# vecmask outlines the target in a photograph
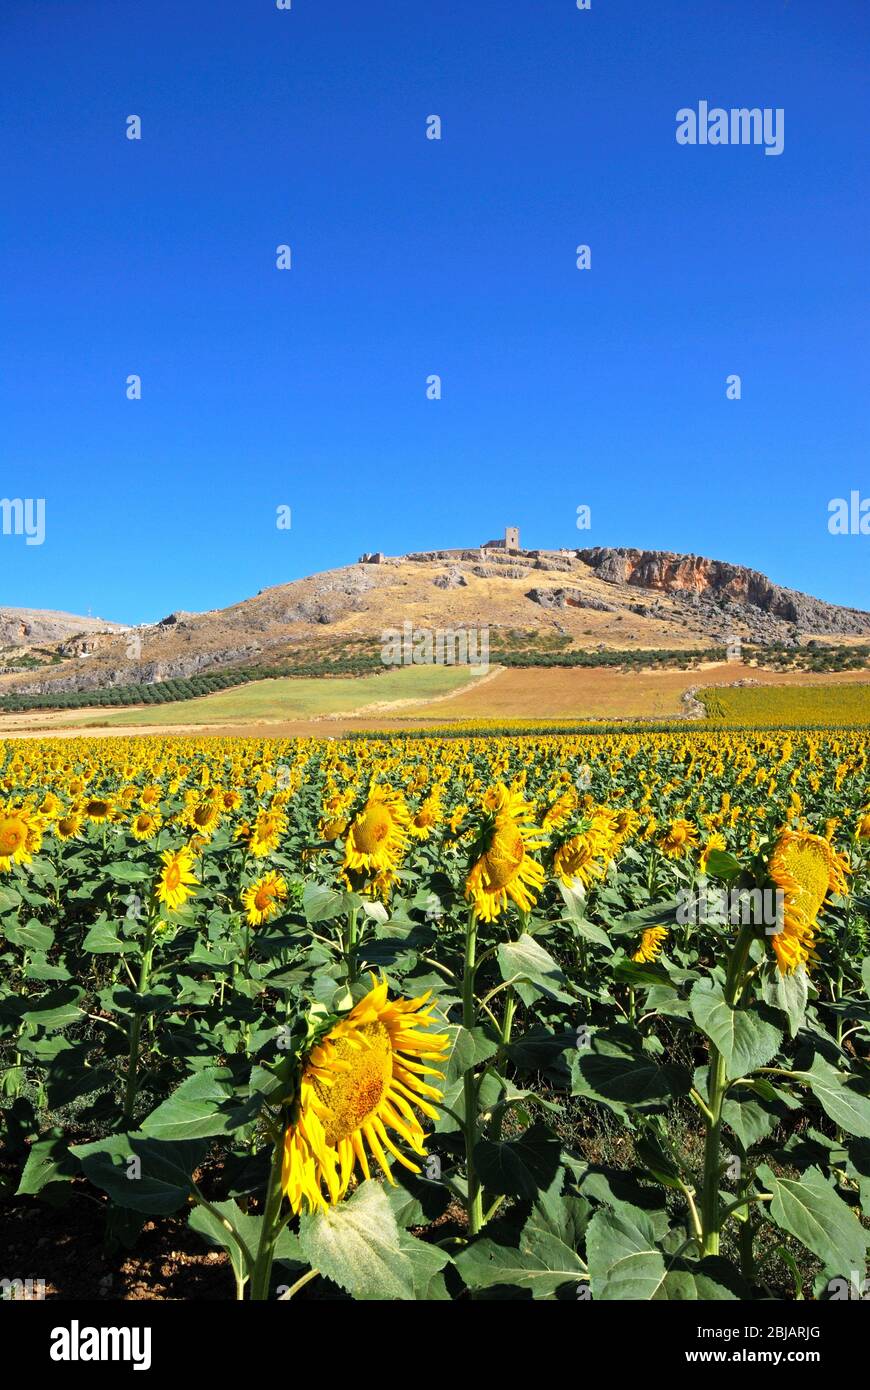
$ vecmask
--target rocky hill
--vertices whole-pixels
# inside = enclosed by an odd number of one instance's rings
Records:
[[[60,614],[33,614],[20,619],[31,631],[53,632],[57,663],[38,671],[0,676],[0,692],[42,693],[58,690],[82,690],[169,679],[232,666],[304,660],[346,650],[349,643],[362,643],[375,652],[386,629],[401,629],[405,621],[424,628],[488,627],[491,647],[502,643],[576,649],[703,648],[737,638],[764,644],[870,640],[870,613],[832,605],[776,584],[755,570],[696,556],[617,548],[551,551],[509,550],[487,547],[386,557],[378,554],[348,566],[270,588],[227,608],[203,613],[174,612],[155,625],[126,629]]]
[[[79,634],[120,632],[124,630],[121,625],[108,622],[99,618],[85,617],[57,611],[6,607],[0,607],[0,648],[25,648],[40,646],[55,646]]]
[[[696,607],[722,607],[720,599],[735,617],[742,615],[761,629],[758,636],[763,637],[763,615],[796,628],[803,634],[823,635],[842,634],[862,634],[870,631],[870,615],[859,610],[836,606],[774,583],[761,573],[738,565],[697,556],[631,549],[599,547],[578,551],[579,558],[591,567],[598,578],[615,585],[638,587],[652,592],[688,596]]]

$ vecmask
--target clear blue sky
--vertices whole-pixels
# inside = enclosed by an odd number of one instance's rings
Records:
[[[355,560],[360,552],[475,544],[517,522],[525,545],[618,544],[696,552],[760,567],[782,583],[868,609],[869,537],[828,535],[827,501],[857,488],[867,497],[867,7],[863,0],[595,0],[587,13],[568,0],[295,0],[290,13],[262,0],[5,0],[0,8],[0,165],[1,185],[0,496],[46,498],[46,543],[0,536],[0,604],[60,608],[132,622],[228,604],[267,586]],[[785,108],[785,152],[772,158],[759,147],[678,147],[675,113],[704,99],[713,105]],[[577,244],[592,245],[592,271],[575,269]],[[742,400],[725,400],[727,374],[742,375]],[[443,118],[441,143],[424,138],[427,115]],[[279,243],[292,245],[293,270],[274,268]],[[443,400],[426,400],[428,374],[443,376]],[[129,373],[142,375],[143,400],[125,399]],[[577,505],[592,506],[592,531],[576,531]],[[127,115],[142,117],[142,141],[126,139]],[[292,530],[275,528],[278,505],[292,507]]]

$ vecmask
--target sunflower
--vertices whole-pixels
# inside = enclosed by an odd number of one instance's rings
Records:
[[[409,819],[408,811],[400,795],[388,788],[378,786],[371,789],[363,808],[353,821],[347,835],[342,870],[346,875],[348,870],[368,875],[394,871],[406,849],[408,842],[407,828]]]
[[[11,807],[0,813],[0,871],[9,872],[13,863],[22,864],[31,862],[33,850],[32,843],[33,823],[25,810]]]
[[[282,811],[271,809],[261,809],[258,813],[250,833],[248,848],[255,857],[266,857],[277,849],[280,840],[287,827],[287,817]],[[239,838],[243,838],[240,827],[238,832]]]
[[[435,792],[426,797],[416,812],[412,814],[408,827],[409,833],[417,839],[425,841],[430,837],[440,820],[440,796]]]
[[[248,921],[251,925],[258,926],[268,921],[278,913],[282,902],[287,898],[288,890],[286,880],[276,872],[272,871],[259,878],[242,891],[242,901]]]
[[[386,1150],[405,1167],[416,1173],[421,1168],[401,1153],[388,1133],[388,1128],[406,1142],[416,1155],[425,1157],[424,1133],[411,1104],[433,1120],[438,1116],[430,1101],[440,1099],[441,1092],[422,1079],[426,1076],[440,1077],[442,1073],[426,1063],[442,1061],[448,1048],[449,1036],[428,1031],[433,1025],[432,1009],[424,1009],[429,993],[411,1000],[388,1000],[386,980],[377,983],[372,976],[372,988],[345,1018],[336,1023],[312,1050],[303,1067],[295,1115],[285,1134],[282,1185],[293,1211],[325,1209],[340,1200],[349,1187],[357,1163],[366,1180],[370,1175],[366,1145],[394,1186]]]
[[[630,808],[624,808],[616,813],[616,819],[615,826],[620,846],[636,834],[640,823],[640,816],[636,811]]]
[[[350,799],[348,795],[343,793],[333,792],[325,798],[321,817],[318,824],[318,835],[322,840],[331,842],[343,835],[347,828],[348,822],[346,814]]]
[[[74,807],[67,810],[54,821],[54,833],[62,842],[78,838],[84,818],[80,808]]]
[[[585,888],[605,878],[610,855],[608,848],[593,831],[584,831],[572,836],[557,847],[553,859],[553,870],[556,877],[569,888],[580,882]]]
[[[193,857],[191,850],[186,846],[174,852],[167,850],[162,853],[163,868],[160,875],[156,892],[157,899],[171,911],[177,911],[189,897],[193,896],[196,890],[192,885],[197,885],[198,881],[192,873]]]
[[[655,962],[662,950],[664,942],[668,934],[667,928],[660,926],[656,926],[647,929],[642,933],[641,940],[637,949],[632,956],[633,961],[641,963]]]
[[[713,831],[708,837],[702,849],[699,859],[698,868],[701,875],[706,874],[709,857],[713,850],[725,851],[727,848],[725,837],[719,831]]]
[[[773,849],[768,865],[770,879],[783,894],[782,920],[771,938],[780,974],[788,974],[816,959],[815,937],[818,915],[829,891],[843,895],[847,890],[845,875],[849,870],[845,860],[825,838],[802,831],[783,830]]]
[[[861,840],[870,840],[870,810],[864,810],[859,816],[855,832],[855,838]]]
[[[321,820],[318,825],[318,833],[321,839],[325,841],[331,842],[339,838],[346,831],[348,823],[346,819],[340,816],[325,820]]]
[[[96,823],[103,823],[109,820],[113,809],[111,800],[103,797],[90,797],[84,802],[83,813],[86,818]]]
[[[54,820],[61,814],[64,808],[61,799],[54,793],[49,790],[44,797],[39,809],[40,815],[48,820]]]
[[[208,839],[218,829],[222,810],[220,801],[210,793],[201,796],[194,791],[188,791],[186,799],[186,803],[180,819],[191,831]]]
[[[130,827],[131,833],[136,840],[141,842],[150,840],[156,835],[160,828],[162,821],[159,812],[143,811],[133,817]]]
[[[674,859],[682,859],[698,844],[698,834],[696,828],[687,820],[679,818],[671,822],[664,834],[658,840],[658,847],[666,857]]]
[[[541,822],[543,828],[549,832],[565,825],[577,807],[577,794],[573,788],[569,788],[547,804]]]
[[[494,921],[511,899],[523,911],[530,911],[544,885],[545,875],[543,867],[531,857],[530,851],[541,847],[547,838],[533,823],[534,809],[515,791],[501,783],[486,793],[478,837],[473,853],[475,860],[467,876],[465,894],[482,921]]]

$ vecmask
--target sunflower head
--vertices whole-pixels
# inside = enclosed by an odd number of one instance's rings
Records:
[[[783,911],[779,929],[771,938],[780,973],[787,974],[815,959],[815,935],[818,916],[829,892],[844,894],[847,890],[846,876],[848,869],[845,859],[837,852],[826,838],[806,832],[786,829],[780,833],[768,862],[768,873],[771,880],[783,895]]]
[[[162,819],[158,811],[143,811],[133,817],[130,828],[133,836],[138,842],[148,841],[156,835],[160,828]]]
[[[259,810],[247,841],[250,853],[256,857],[266,857],[277,849],[281,839],[287,828],[287,816],[281,809],[273,807]],[[237,832],[238,838],[244,839],[241,826]]]
[[[62,813],[54,822],[54,833],[62,842],[77,838],[80,834],[83,818],[81,811],[76,808],[70,808]]]
[[[264,875],[243,890],[242,900],[248,922],[255,926],[261,925],[277,915],[288,894],[287,882],[281,875],[274,871]]]
[[[375,786],[370,791],[362,808],[353,820],[347,833],[342,871],[346,877],[348,871],[368,877],[380,874],[392,874],[407,849],[409,814],[401,795],[387,787]]]
[[[632,956],[632,960],[639,963],[647,963],[655,961],[661,953],[663,946],[668,934],[667,929],[662,926],[654,926],[643,931],[640,942]]]
[[[8,872],[13,863],[19,864],[28,863],[32,860],[33,844],[33,820],[24,809],[11,808],[0,813],[0,869]]]
[[[426,840],[430,837],[440,820],[440,799],[437,793],[432,793],[424,800],[417,811],[411,814],[408,827],[409,833],[417,839]]]
[[[163,867],[159,876],[156,888],[156,897],[170,911],[178,911],[188,898],[194,895],[198,881],[192,871],[193,863],[193,855],[191,849],[186,846],[176,851],[164,851],[162,855]]]
[[[690,822],[682,818],[678,818],[671,822],[664,834],[659,839],[658,844],[659,848],[666,857],[674,859],[683,859],[698,842],[698,835],[695,826]]]
[[[466,879],[466,898],[483,921],[494,921],[511,900],[524,912],[530,911],[544,885],[545,876],[543,868],[531,855],[531,851],[541,848],[547,837],[534,823],[534,813],[519,792],[500,783],[486,792],[477,822],[477,836],[472,852],[472,864]]]
[[[714,850],[723,851],[727,850],[727,843],[724,835],[717,831],[713,831],[708,837],[704,845],[699,858],[698,868],[701,875],[706,875],[710,855]]]
[[[431,1102],[442,1094],[423,1077],[440,1077],[443,1073],[428,1064],[442,1061],[448,1048],[448,1035],[431,1032],[434,1023],[428,994],[412,1000],[388,1000],[386,981],[376,982],[372,976],[372,988],[346,1016],[332,1026],[311,1051],[303,1065],[294,1119],[285,1132],[282,1185],[293,1211],[322,1209],[342,1199],[358,1166],[367,1180],[370,1176],[368,1154],[372,1154],[392,1185],[388,1153],[410,1171],[421,1171],[396,1145],[400,1139],[418,1156],[425,1156],[424,1133],[414,1109],[435,1120],[438,1115]]]

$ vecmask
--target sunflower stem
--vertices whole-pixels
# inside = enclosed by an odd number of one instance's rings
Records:
[[[143,1015],[137,1010],[131,1022],[129,1041],[128,1063],[121,1126],[122,1131],[126,1130],[132,1118],[137,1092],[140,1040]],[[149,981],[154,944],[154,931],[156,912],[154,901],[152,900],[147,922],[138,982],[136,990],[137,995],[144,995]]]
[[[281,1230],[279,1219],[283,1193],[281,1184],[283,1160],[283,1134],[274,1144],[259,1241],[251,1281],[250,1301],[268,1301],[275,1245]]]
[[[466,1206],[469,1237],[477,1235],[483,1223],[482,1194],[475,1167],[474,1150],[477,1139],[477,1089],[473,1064],[464,1074],[464,1134],[465,1138],[467,1190]],[[469,912],[466,928],[465,951],[462,993],[462,1015],[463,1027],[470,1032],[475,1027],[476,1015],[474,989],[476,965],[477,919],[473,907]]]
[[[358,910],[355,906],[348,910],[345,950],[345,956],[348,981],[350,985],[354,984],[358,979],[356,962],[357,942]]]
[[[711,1039],[708,1075],[708,1115],[705,1141],[703,1186],[701,1197],[701,1220],[703,1235],[701,1250],[702,1256],[718,1255],[721,1223],[719,1207],[720,1155],[721,1142],[722,1110],[728,1087],[725,1062],[719,1050]],[[726,1003],[733,1008],[739,992],[748,953],[754,933],[752,927],[743,927],[733,948],[728,964],[724,994]]]

